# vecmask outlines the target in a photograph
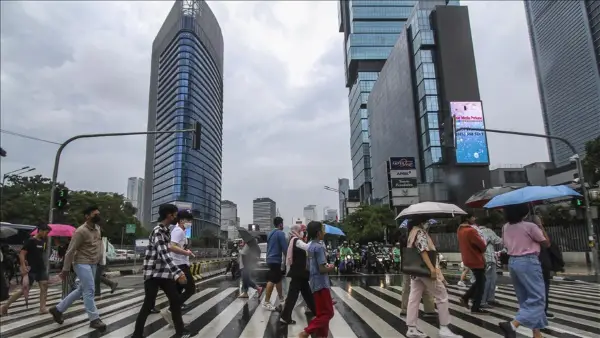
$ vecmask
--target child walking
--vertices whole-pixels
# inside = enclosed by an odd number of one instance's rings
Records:
[[[333,305],[330,290],[330,281],[328,273],[335,270],[332,264],[327,264],[325,247],[321,243],[325,234],[324,227],[321,222],[312,221],[307,225],[308,238],[312,240],[307,251],[310,276],[310,283],[315,304],[316,312],[315,317],[303,331],[299,335],[300,338],[308,338],[313,334],[318,338],[324,338],[328,337],[329,329],[329,323],[334,314]]]

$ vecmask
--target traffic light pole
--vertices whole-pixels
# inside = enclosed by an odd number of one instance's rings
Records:
[[[592,257],[591,258],[595,276],[597,282],[600,282],[600,259],[598,249],[598,238],[593,226],[592,219],[591,210],[589,202],[589,196],[585,182],[581,160],[574,146],[569,141],[564,138],[550,135],[520,132],[482,128],[472,128],[463,127],[456,129],[456,132],[466,130],[488,132],[495,133],[516,135],[534,137],[557,140],[562,142],[568,146],[573,153],[577,168],[583,197],[584,205],[586,212],[586,223],[588,230],[588,242],[591,249]]]
[[[193,148],[198,150],[200,142],[200,126],[198,122],[196,122],[195,128],[191,129],[164,131],[129,132],[121,133],[84,134],[75,136],[70,138],[60,145],[56,153],[51,184],[52,184],[50,196],[49,220],[48,224],[52,224],[54,220],[55,202],[55,190],[57,186],[57,179],[60,159],[62,152],[67,145],[74,141],[79,139],[107,137],[138,135],[149,135],[170,134],[190,132],[194,132]],[[46,248],[47,258],[47,266],[48,272],[50,266],[51,244],[51,238],[48,237]]]

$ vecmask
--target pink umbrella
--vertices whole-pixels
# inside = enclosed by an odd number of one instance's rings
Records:
[[[76,228],[72,226],[63,224],[49,224],[51,230],[49,234],[50,237],[72,237],[73,234],[76,230]],[[35,229],[31,234],[32,236],[36,234],[37,233],[37,229]]]

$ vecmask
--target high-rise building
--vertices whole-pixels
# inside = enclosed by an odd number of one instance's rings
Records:
[[[137,177],[128,177],[127,193],[126,197],[129,202],[136,208],[136,218],[141,220],[143,217],[143,193],[144,179]]]
[[[304,207],[303,212],[303,216],[305,219],[307,223],[308,223],[312,221],[319,221],[317,212],[316,205],[308,205]]]
[[[369,123],[371,130],[371,150],[373,166],[373,199],[400,209],[417,201],[447,201],[461,205],[475,192],[489,186],[489,157],[485,133],[458,131],[456,148],[452,147],[452,115],[456,118],[456,125],[477,128],[484,127],[484,119],[478,85],[468,11],[466,6],[445,6],[445,0],[418,1],[369,96]]]
[[[259,231],[266,233],[270,231],[273,227],[273,221],[276,216],[277,212],[276,202],[271,199],[272,198],[265,197],[261,198],[258,198],[253,201],[253,225],[259,225]]]
[[[339,179],[338,180],[338,199],[339,201],[340,219],[344,219],[345,217],[347,212],[346,207],[346,201],[350,187],[349,179],[345,178],[341,178]]]
[[[231,201],[227,200],[223,200],[221,203],[221,232],[227,232],[227,238],[231,240],[238,238],[238,232],[237,228],[240,226],[237,208],[237,204]]]
[[[325,210],[324,215],[324,220],[327,221],[333,221],[337,220],[337,211],[338,210],[329,208]]]
[[[544,125],[546,134],[564,138],[573,144],[579,154],[583,154],[586,142],[600,136],[600,1],[595,0],[575,1],[551,1],[534,0],[524,1],[537,78]],[[558,166],[567,165],[573,153],[562,141],[551,140],[548,144],[551,161]]]
[[[152,45],[148,124],[148,131],[163,131],[189,128],[196,122],[200,122],[202,127],[200,150],[192,150],[192,135],[188,133],[153,135],[147,136],[144,197],[144,223],[148,226],[157,219],[159,204],[170,203],[190,207],[195,218],[192,229],[192,236],[196,236],[200,231],[208,230],[218,235],[221,216],[222,146],[223,100],[223,59],[224,47],[221,29],[216,18],[205,1],[197,0],[184,0],[175,2]]]

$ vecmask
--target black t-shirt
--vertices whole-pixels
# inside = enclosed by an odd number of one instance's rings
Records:
[[[44,251],[46,242],[33,237],[26,240],[23,246],[22,250],[25,250],[27,252],[26,256],[26,260],[30,267],[32,272],[39,272],[45,270],[44,255]]]

